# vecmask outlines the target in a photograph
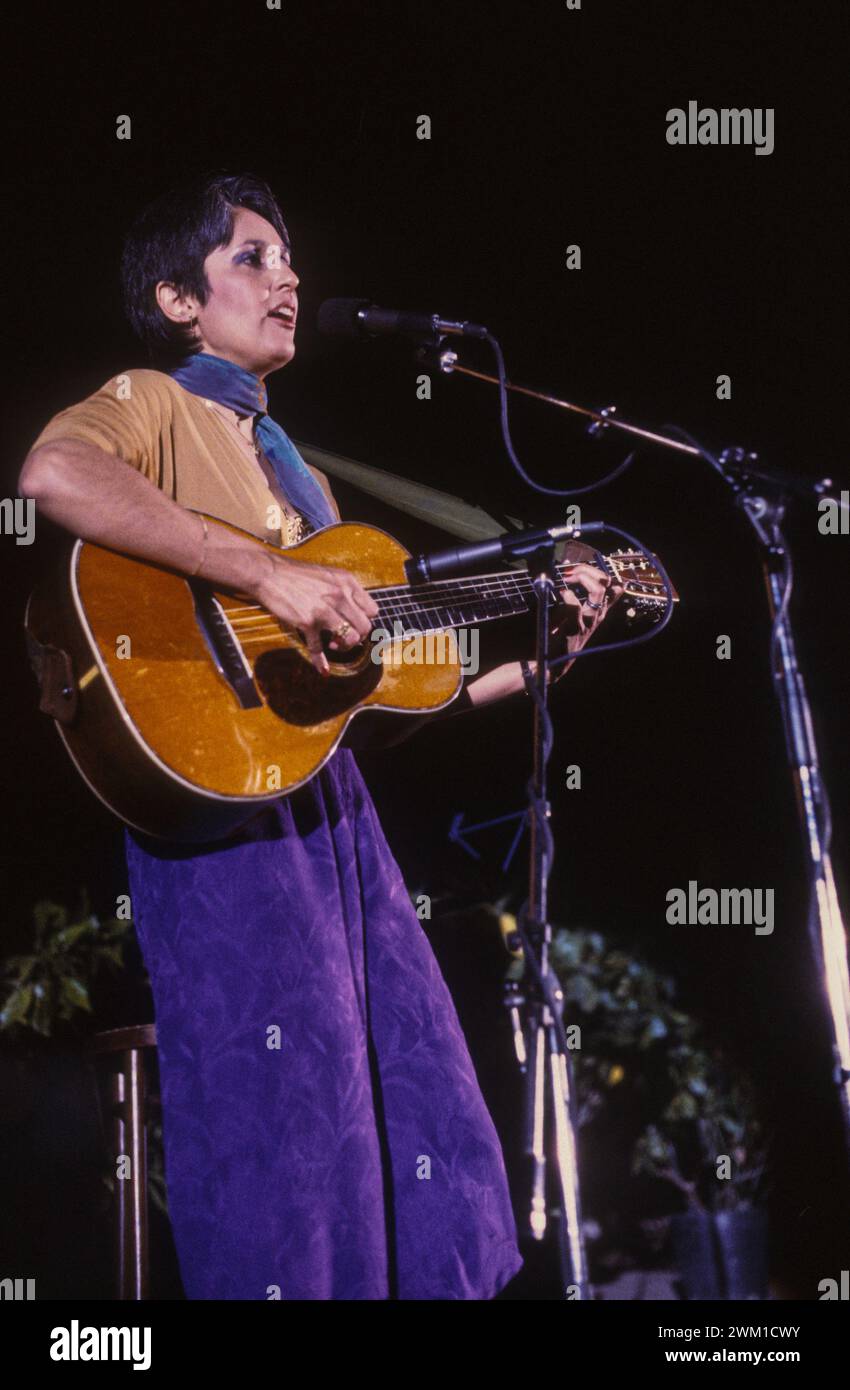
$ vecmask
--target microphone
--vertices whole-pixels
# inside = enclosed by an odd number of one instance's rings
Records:
[[[520,558],[544,546],[588,532],[596,532],[606,529],[604,521],[595,521],[576,526],[566,525],[543,529],[530,529],[502,535],[492,540],[436,552],[430,555],[420,555],[407,561],[405,566],[410,583],[417,579],[427,581],[451,573],[470,569],[479,563],[492,560],[507,561]]]
[[[372,304],[368,300],[339,298],[324,301],[319,310],[317,324],[320,332],[331,336],[352,337],[387,335],[406,335],[431,337],[452,334],[481,339],[488,337],[488,330],[481,325],[466,321],[460,322],[444,320],[438,316],[385,309]]]

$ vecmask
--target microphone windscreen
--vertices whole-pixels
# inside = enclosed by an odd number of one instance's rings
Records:
[[[334,336],[359,337],[362,331],[357,315],[360,310],[369,306],[369,301],[361,299],[336,298],[323,301],[318,312],[317,325],[320,333]]]

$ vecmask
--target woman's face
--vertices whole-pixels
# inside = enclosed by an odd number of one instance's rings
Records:
[[[205,306],[190,297],[175,297],[169,306],[160,298],[161,306],[175,319],[196,317],[203,351],[227,359],[262,378],[289,362],[295,353],[294,332],[298,308],[297,291],[299,280],[289,262],[289,254],[272,225],[256,212],[243,208],[234,209],[233,232],[230,244],[212,251],[203,264],[210,289]]]

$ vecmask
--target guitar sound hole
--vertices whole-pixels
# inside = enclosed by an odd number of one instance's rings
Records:
[[[342,672],[323,677],[302,653],[289,649],[277,649],[264,652],[255,663],[254,680],[269,708],[288,723],[301,727],[318,725],[353,708],[377,687],[383,673],[382,663],[363,658],[362,645],[360,649],[361,669]],[[328,656],[332,663],[338,663],[337,653],[331,652]]]

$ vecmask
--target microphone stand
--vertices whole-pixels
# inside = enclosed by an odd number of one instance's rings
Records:
[[[563,1020],[563,994],[548,961],[552,930],[548,920],[548,882],[552,859],[551,809],[547,797],[547,765],[551,750],[552,729],[548,711],[548,672],[550,611],[557,592],[554,539],[529,554],[527,561],[536,601],[536,676],[525,667],[527,690],[534,703],[532,776],[528,783],[530,842],[528,901],[516,919],[528,979],[523,994],[506,1000],[513,1010],[524,1004],[524,1030],[514,1027],[518,1055],[525,1078],[524,1151],[531,1161],[530,1234],[540,1242],[547,1230],[547,1137],[553,1127],[557,1186],[561,1202],[556,1227],[565,1300],[591,1296],[583,1237],[578,1170],[573,1078]]]
[[[487,558],[507,562],[522,558],[526,561],[535,599],[537,676],[523,663],[526,685],[534,706],[532,772],[528,785],[530,839],[528,899],[517,916],[516,933],[522,945],[527,979],[522,994],[512,985],[506,991],[505,1003],[510,1009],[517,1057],[525,1082],[524,1107],[524,1152],[531,1159],[530,1234],[540,1242],[547,1232],[547,1146],[552,1128],[560,1203],[556,1227],[565,1300],[590,1296],[582,1229],[572,1077],[563,1018],[563,994],[548,961],[552,930],[548,921],[548,882],[554,854],[546,778],[552,743],[552,727],[548,712],[549,636],[551,607],[557,596],[556,544],[571,535],[605,528],[602,522],[587,522],[581,529],[568,525],[509,534],[490,541],[420,556],[407,562],[408,579],[429,581],[443,574],[462,571]]]
[[[588,419],[587,433],[597,436],[611,429],[709,462],[732,490],[736,504],[748,518],[760,543],[772,623],[771,655],[774,687],[783,719],[789,761],[792,769],[811,890],[807,927],[815,966],[821,977],[830,1022],[834,1084],[838,1087],[845,1142],[850,1152],[850,980],[848,976],[847,939],[831,863],[828,798],[822,778],[806,687],[799,667],[789,605],[793,561],[781,527],[788,495],[825,496],[833,487],[831,478],[817,481],[760,465],[757,455],[738,448],[726,449],[718,460],[681,430],[651,431],[617,418],[615,406],[596,411],[461,364],[436,331],[432,340],[420,348],[420,358],[446,374],[458,374],[499,386],[504,396],[507,391],[523,394]],[[547,705],[548,614],[553,572],[551,554],[539,551],[534,588],[538,603],[537,678],[525,682],[534,702],[534,774],[530,786],[532,845],[527,932],[518,917],[518,930],[532,978],[528,1019],[535,1049],[527,1081],[531,1097],[527,1148],[533,1158],[532,1233],[540,1240],[545,1224],[544,1086],[545,1047],[549,1048],[562,1206],[559,1228],[563,1267],[571,1269],[581,1297],[587,1287],[576,1170],[570,1072],[560,1007],[563,995],[552,987],[547,955],[551,932],[546,922],[546,894],[551,848],[545,778],[550,732]],[[503,431],[511,460],[521,473],[510,443],[503,408]],[[516,1020],[519,997],[506,999]],[[523,1038],[519,1031],[516,1047],[523,1066]]]
[[[807,926],[814,963],[820,977],[830,1019],[834,1082],[839,1092],[845,1142],[850,1150],[850,980],[848,976],[847,941],[830,858],[831,824],[805,682],[799,666],[789,605],[792,564],[788,543],[782,531],[787,492],[791,483],[808,481],[749,467],[741,450],[732,449],[720,454],[721,472],[735,495],[735,504],[747,516],[759,541],[773,628],[771,651],[773,684],[782,715],[789,762],[791,766],[811,893]]]
[[[584,1248],[578,1173],[575,1106],[568,1045],[563,1022],[563,993],[548,961],[552,930],[548,920],[548,881],[554,856],[546,778],[552,743],[552,726],[548,711],[549,642],[550,614],[559,588],[556,564],[556,543],[573,535],[605,529],[605,523],[590,521],[580,528],[567,525],[503,535],[497,539],[409,559],[406,566],[409,581],[428,580],[464,569],[486,559],[525,559],[535,599],[536,677],[523,662],[524,678],[534,706],[532,772],[528,785],[530,839],[528,899],[517,917],[516,933],[522,944],[527,983],[522,995],[513,987],[506,991],[505,1003],[511,1010],[516,1054],[525,1082],[524,1109],[524,1153],[531,1159],[530,1234],[540,1242],[547,1232],[547,1146],[554,1131],[554,1152],[560,1201],[556,1227],[565,1300],[588,1298],[591,1294]]]

